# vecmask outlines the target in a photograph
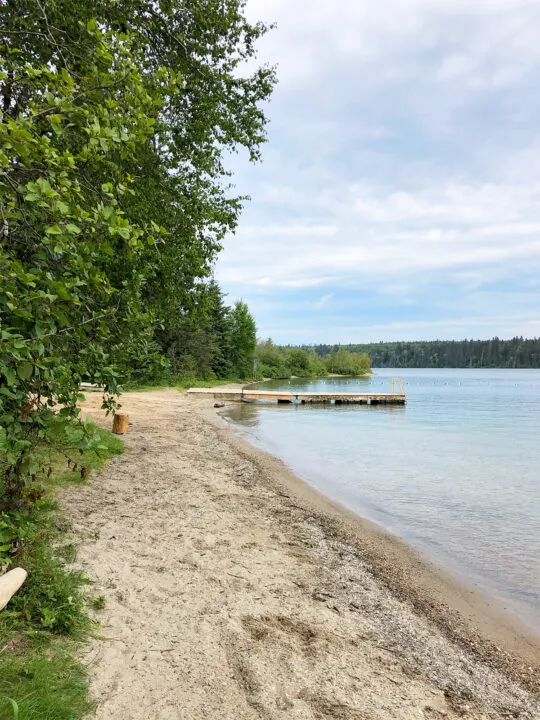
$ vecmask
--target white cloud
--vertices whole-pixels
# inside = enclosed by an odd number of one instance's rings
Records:
[[[337,229],[335,225],[330,225],[303,224],[293,223],[289,225],[270,225],[258,226],[248,225],[243,228],[243,232],[246,236],[279,238],[284,237],[290,238],[315,237],[330,237],[336,235]]]
[[[343,198],[327,209],[329,214],[326,225],[254,226],[239,227],[237,240],[229,242],[220,267],[226,279],[247,284],[307,287],[325,282],[347,282],[366,278],[378,281],[408,273],[500,263],[513,263],[517,268],[535,263],[540,269],[540,185],[523,188],[508,186],[458,186],[454,184],[416,193],[400,191],[394,192],[354,185],[341,191]],[[316,199],[304,197],[305,212]],[[267,237],[268,243],[255,241]],[[326,236],[334,238],[327,243]]]
[[[333,297],[334,295],[333,293],[329,293],[324,295],[318,300],[314,303],[314,307],[318,310],[322,310],[330,301]]]
[[[254,19],[276,20],[279,26],[262,41],[261,57],[279,65],[280,85],[268,110],[271,121],[263,166],[237,172],[239,191],[253,196],[235,237],[228,240],[216,273],[228,291],[253,302],[265,295],[257,320],[275,335],[295,323],[295,312],[279,303],[284,294],[293,292],[300,308],[311,308],[313,319],[302,317],[302,332],[323,331],[329,341],[348,318],[336,316],[341,292],[373,292],[372,321],[357,327],[358,332],[399,332],[400,326],[378,321],[377,301],[394,302],[395,313],[412,332],[424,328],[434,333],[444,319],[448,332],[463,332],[467,326],[460,313],[478,313],[477,331],[502,334],[513,322],[502,310],[511,305],[514,325],[534,332],[538,318],[524,319],[531,304],[540,307],[540,285],[533,286],[527,298],[516,290],[540,269],[540,136],[537,128],[540,106],[536,82],[540,69],[540,3],[523,0],[357,0],[297,0],[249,0],[248,9]],[[423,308],[425,325],[413,325],[405,312]],[[484,306],[482,287],[498,286]],[[437,306],[447,313],[438,320],[430,317]],[[446,319],[459,307],[456,324]],[[326,327],[321,321],[334,312]]]

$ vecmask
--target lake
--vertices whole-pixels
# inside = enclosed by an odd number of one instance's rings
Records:
[[[530,627],[540,627],[540,370],[380,369],[370,378],[329,378],[313,380],[291,379],[261,384],[264,389],[294,389],[300,391],[367,392],[390,391],[390,377],[403,377],[408,398],[407,406],[239,404],[223,413],[255,445],[281,458],[300,477],[330,497],[399,536],[454,573],[492,595]]]

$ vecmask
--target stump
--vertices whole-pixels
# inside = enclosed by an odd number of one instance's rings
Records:
[[[27,576],[27,572],[21,568],[16,568],[0,576],[0,610],[2,610],[7,604],[11,598],[24,582]]]
[[[127,414],[116,414],[114,415],[112,432],[116,434],[123,434],[128,431],[129,417]]]

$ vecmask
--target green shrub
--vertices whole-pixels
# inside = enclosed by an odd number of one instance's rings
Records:
[[[66,568],[65,562],[73,563],[76,555],[73,543],[64,541],[69,525],[58,513],[51,491],[54,486],[71,482],[84,482],[86,473],[101,466],[108,457],[123,451],[123,445],[119,439],[104,430],[88,426],[93,437],[90,449],[75,453],[75,459],[71,458],[73,447],[42,445],[35,450],[41,462],[52,469],[50,475],[32,481],[24,507],[5,512],[0,517],[0,536],[3,540],[1,561],[25,568],[29,577],[6,608],[0,612],[0,718],[18,718],[26,720],[79,720],[93,708],[88,700],[86,670],[75,658],[75,640],[83,639],[93,625],[86,608],[84,587],[89,583],[82,572]],[[101,605],[100,598],[88,602],[95,609]]]

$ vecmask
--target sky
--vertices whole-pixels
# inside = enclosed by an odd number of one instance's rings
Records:
[[[230,301],[245,299],[256,318],[259,336],[283,343],[335,343],[528,336],[540,335],[540,0],[254,0],[248,0],[248,18],[278,23],[260,43],[259,61],[277,65],[279,83],[266,110],[270,122],[262,162],[251,166],[244,155],[234,156],[235,190],[251,195],[235,235],[227,238],[215,272]]]

